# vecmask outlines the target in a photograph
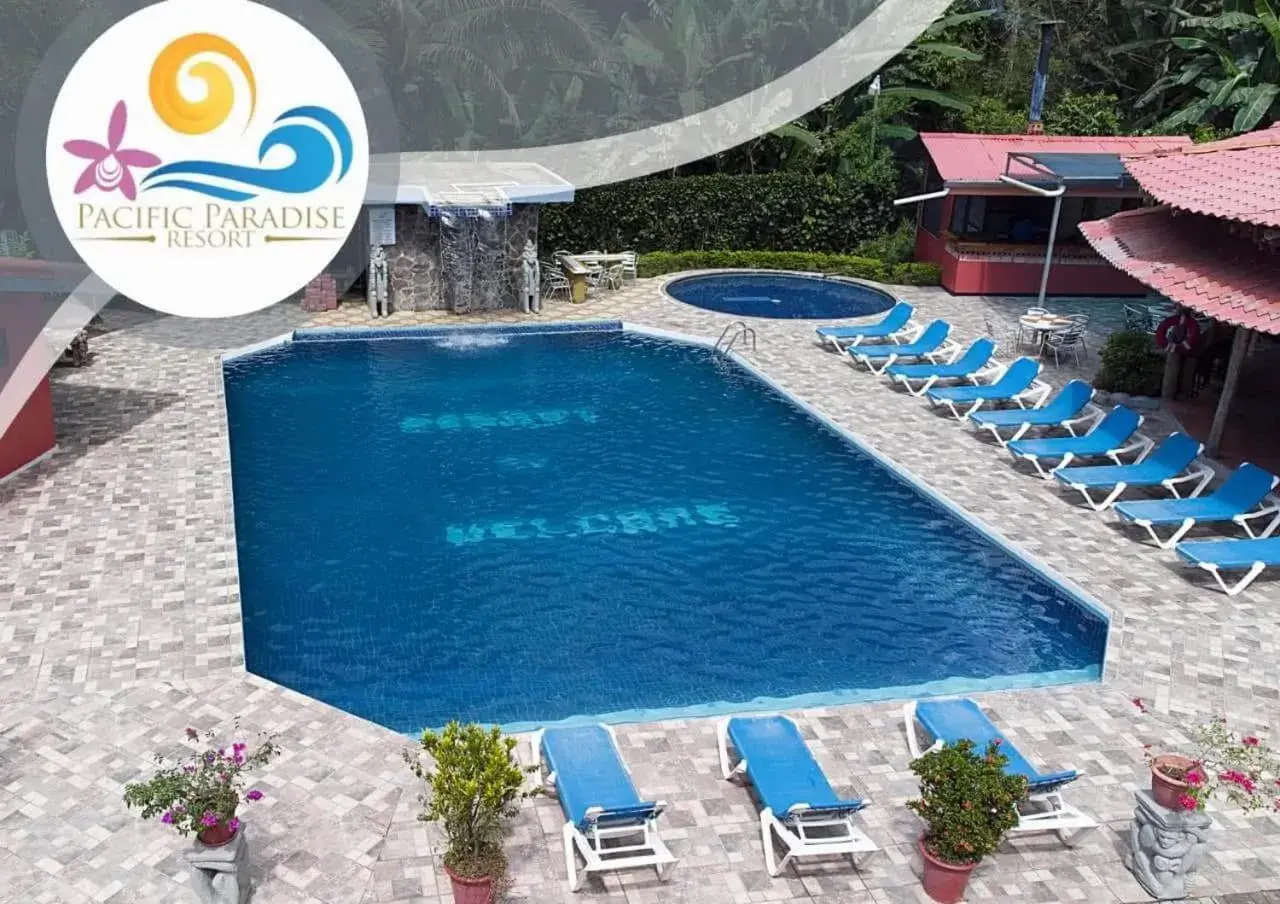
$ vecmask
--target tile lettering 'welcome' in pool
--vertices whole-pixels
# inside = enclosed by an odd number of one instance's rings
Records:
[[[533,429],[562,426],[574,423],[594,424],[600,419],[595,411],[590,409],[554,409],[538,411],[507,411],[488,413],[445,414],[434,416],[411,416],[403,418],[400,425],[403,433],[423,433],[435,430],[443,431],[504,429]]]
[[[453,545],[458,546],[494,540],[519,540],[579,537],[597,534],[642,534],[697,526],[736,527],[740,520],[723,504],[699,504],[686,507],[670,507],[652,510],[629,510],[608,514],[595,514],[560,520],[537,519],[500,521],[462,526],[451,525],[446,528],[446,540]]]

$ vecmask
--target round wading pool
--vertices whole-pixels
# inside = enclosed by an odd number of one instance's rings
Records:
[[[666,292],[677,300],[700,308],[740,316],[783,319],[836,319],[874,315],[889,310],[896,302],[892,296],[871,286],[840,279],[785,273],[731,271],[686,277],[674,280],[666,286]]]

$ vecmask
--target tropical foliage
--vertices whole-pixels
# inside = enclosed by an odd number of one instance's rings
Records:
[[[683,271],[720,268],[782,270],[828,274],[899,285],[938,285],[941,274],[936,264],[921,262],[893,262],[865,255],[788,251],[688,251],[684,252],[655,252],[641,255],[638,262],[638,275],[645,278]]]
[[[845,176],[911,193],[919,184],[922,154],[910,138],[924,130],[1024,131],[1042,19],[1058,20],[1044,120],[1046,131],[1067,134],[1182,132],[1203,140],[1270,125],[1280,111],[1280,0],[958,0],[943,16],[875,75],[777,131],[679,169],[681,174],[755,174],[780,172]],[[768,83],[828,47],[876,7],[874,0],[638,0],[606,4],[592,0],[337,0],[331,5],[346,27],[325,37],[340,54],[359,49],[389,87],[404,150],[458,150],[549,145],[640,129],[710,108]],[[10,175],[18,111],[47,49],[77,15],[102,9],[86,0],[17,0],[0,11],[0,171]],[[22,228],[11,175],[0,188],[0,227]]]
[[[709,249],[846,251],[895,227],[890,201],[896,186],[892,173],[882,174],[888,181],[870,182],[859,173],[842,177],[802,172],[782,172],[763,175],[710,175],[636,180],[582,190],[573,204],[548,206],[542,213],[539,243],[548,248],[581,249],[590,247],[631,248],[640,251]]]

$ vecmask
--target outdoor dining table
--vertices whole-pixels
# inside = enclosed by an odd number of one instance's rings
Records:
[[[573,255],[574,258],[587,266],[596,265],[606,266],[610,264],[624,263],[630,256],[625,253],[613,253],[604,252],[592,254],[581,254]]]
[[[1042,355],[1047,338],[1050,334],[1065,331],[1073,326],[1074,321],[1069,318],[1058,315],[1048,314],[1024,314],[1019,319],[1020,327],[1034,336],[1034,343],[1038,351],[1038,355]]]
[[[568,255],[559,256],[560,265],[570,284],[571,300],[575,303],[582,303],[586,300],[588,289],[588,278],[593,271],[590,267],[576,256]]]

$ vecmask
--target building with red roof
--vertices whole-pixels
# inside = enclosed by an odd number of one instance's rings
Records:
[[[954,294],[1035,294],[1040,291],[1061,295],[1142,295],[1147,291],[1141,283],[1106,263],[1081,237],[1077,224],[1141,206],[1142,191],[1120,161],[1123,156],[1191,147],[1190,139],[1179,137],[1089,137],[947,133],[922,133],[921,138],[931,161],[923,194],[899,203],[922,201],[917,228],[916,259],[940,265],[943,287]]]
[[[1194,147],[1123,156],[1124,165],[1147,197],[1159,204],[1079,225],[1087,242],[1120,271],[1186,309],[1215,321],[1214,332],[1229,334],[1230,355],[1207,441],[1210,454],[1216,454],[1227,425],[1227,414],[1251,355],[1267,345],[1274,349],[1280,333],[1280,123],[1270,129]],[[1265,407],[1272,415],[1261,429],[1274,439],[1280,436],[1280,421],[1273,398]],[[1172,397],[1182,356],[1170,358],[1165,395]]]

